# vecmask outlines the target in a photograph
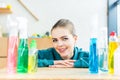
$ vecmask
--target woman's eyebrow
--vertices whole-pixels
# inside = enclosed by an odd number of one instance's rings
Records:
[[[56,38],[51,38],[54,39],[58,39]]]
[[[66,38],[68,36],[66,35],[64,36],[60,37],[62,38]]]
[[[66,38],[68,36],[66,35],[62,36],[58,38]],[[54,39],[58,39],[56,38],[51,38]]]

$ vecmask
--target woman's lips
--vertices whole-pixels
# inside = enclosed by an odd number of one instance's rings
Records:
[[[65,48],[58,49],[59,52],[62,53],[66,51],[66,48]]]

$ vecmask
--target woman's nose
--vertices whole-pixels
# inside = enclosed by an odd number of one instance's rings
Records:
[[[57,46],[62,46],[63,44],[63,42],[62,41],[58,41],[57,44]]]

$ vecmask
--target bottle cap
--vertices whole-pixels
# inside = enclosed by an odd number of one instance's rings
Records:
[[[33,39],[30,44],[30,48],[36,48],[37,47],[36,40]]]
[[[110,36],[115,36],[116,34],[116,32],[112,31],[110,34]]]

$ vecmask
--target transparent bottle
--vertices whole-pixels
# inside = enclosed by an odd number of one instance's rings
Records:
[[[107,36],[107,28],[103,27],[104,28],[100,28],[100,30],[98,40],[98,50],[99,60],[98,58],[99,64],[99,70],[103,72],[107,72],[108,70],[108,43],[107,39],[108,41]]]
[[[35,40],[33,39],[30,44],[29,54],[28,59],[28,73],[33,73],[37,71],[37,45]]]
[[[118,46],[117,44],[117,40],[116,33],[114,31],[110,33],[109,42],[109,44],[108,49],[109,47],[108,52],[108,70],[109,74],[113,74],[114,72],[114,53]]]

